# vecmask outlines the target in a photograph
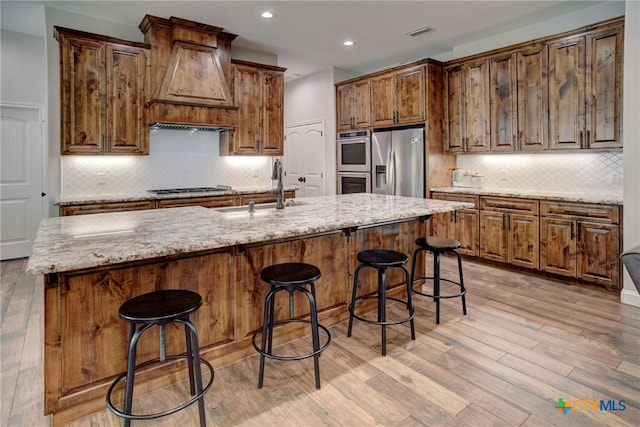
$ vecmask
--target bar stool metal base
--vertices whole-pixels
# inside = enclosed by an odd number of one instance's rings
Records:
[[[411,277],[412,284],[419,280],[433,281],[433,293],[427,293],[413,289],[413,293],[432,298],[436,303],[436,324],[440,324],[440,300],[445,299],[461,297],[463,314],[467,314],[465,297],[466,291],[464,284],[462,268],[462,258],[456,249],[461,245],[457,240],[437,237],[418,238],[415,243],[418,247],[413,254]],[[458,262],[459,281],[455,281],[450,279],[442,278],[440,274],[440,255],[447,252],[450,252],[456,255]],[[415,267],[418,254],[423,251],[429,251],[433,253],[434,262],[433,265],[433,276],[429,276],[421,277],[415,276]],[[443,295],[440,291],[440,283],[444,281],[460,287],[460,292],[452,294]]]
[[[252,339],[252,345],[260,355],[260,360],[258,384],[260,390],[263,385],[265,358],[283,361],[300,360],[312,357],[314,358],[314,366],[316,389],[320,389],[320,381],[319,360],[320,354],[329,346],[332,336],[326,327],[318,323],[318,318],[315,291],[315,282],[320,276],[320,270],[315,266],[303,263],[284,263],[265,267],[261,272],[261,279],[269,284],[271,288],[265,298],[262,327],[254,332]],[[311,352],[302,355],[286,356],[274,354],[272,344],[274,327],[292,323],[305,323],[311,326],[312,341],[313,345]],[[289,319],[274,320],[275,310],[275,297],[277,293],[286,290],[289,294]],[[309,300],[310,320],[294,318],[294,292],[302,292]],[[324,344],[320,344],[319,329],[325,334]],[[255,342],[258,335],[262,335],[260,346]]]
[[[411,283],[409,273],[405,266],[408,260],[407,256],[399,252],[389,250],[377,249],[375,250],[368,250],[359,252],[357,257],[361,264],[357,267],[354,275],[354,279],[351,302],[349,306],[349,322],[347,336],[351,337],[353,322],[354,318],[364,322],[382,327],[382,356],[386,355],[386,326],[395,325],[403,323],[410,322],[411,339],[415,341],[415,331],[414,322],[415,312],[412,304],[411,295]],[[386,270],[389,268],[401,268],[405,274],[405,281],[407,288],[407,300],[403,300],[395,297],[388,297],[386,294]],[[359,274],[362,269],[367,267],[376,269],[378,273],[378,286],[377,293],[373,295],[357,296],[358,283]],[[358,303],[368,299],[374,299],[378,301],[377,320],[370,319],[355,314],[355,308]],[[388,320],[386,316],[386,300],[396,301],[406,305],[408,313],[407,317],[394,320]]]
[[[211,387],[214,381],[214,370],[211,364],[206,359],[200,359],[200,363],[206,366],[209,370],[210,374],[210,379],[199,394],[193,395],[191,399],[173,408],[161,412],[149,414],[126,414],[115,407],[112,402],[111,395],[117,384],[126,377],[127,373],[126,371],[119,375],[110,386],[107,392],[107,406],[112,413],[124,419],[133,420],[144,420],[153,419],[173,414],[191,405],[203,397]],[[159,357],[134,366],[135,370],[161,361]],[[188,355],[176,355],[172,356],[166,356],[164,360],[181,359],[188,359]]]
[[[120,306],[119,313],[120,317],[129,323],[129,339],[127,353],[127,367],[125,372],[116,377],[108,389],[106,396],[106,405],[110,411],[124,420],[124,426],[128,427],[132,420],[144,420],[153,419],[172,414],[181,410],[198,401],[200,427],[206,427],[204,396],[214,382],[214,369],[208,361],[200,358],[197,330],[195,326],[189,319],[189,315],[195,312],[202,304],[202,297],[195,292],[179,289],[167,289],[140,295],[125,302]],[[178,406],[157,413],[141,414],[132,414],[133,393],[136,369],[167,360],[186,359],[189,375],[189,383],[191,398]],[[135,361],[138,341],[142,334],[153,326],[159,326],[160,356],[136,365]],[[181,323],[184,327],[186,350],[185,354],[167,356],[165,345],[165,328],[168,323]],[[122,410],[116,408],[112,402],[112,393],[117,384],[125,378],[125,392]],[[209,368],[210,376],[208,384],[202,387],[201,364]]]

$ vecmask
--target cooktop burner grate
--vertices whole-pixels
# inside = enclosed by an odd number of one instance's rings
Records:
[[[148,190],[148,192],[153,193],[160,195],[167,194],[190,193],[196,193],[217,192],[230,191],[232,190],[231,186],[225,185],[217,185],[214,187],[204,187],[182,188],[168,189]]]

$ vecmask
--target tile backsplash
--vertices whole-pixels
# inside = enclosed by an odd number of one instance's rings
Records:
[[[457,155],[457,167],[482,175],[482,186],[489,188],[500,188],[574,192],[596,191],[600,192],[615,191],[622,192],[623,174],[623,154],[619,152],[577,152],[573,153],[499,154]]]
[[[152,189],[210,186],[219,184],[230,185],[235,188],[244,187],[271,186],[271,172],[273,157],[259,156],[219,156],[219,133],[206,131],[157,130],[150,133],[150,154],[146,156],[61,156],[62,184],[61,197],[93,195],[140,193]]]

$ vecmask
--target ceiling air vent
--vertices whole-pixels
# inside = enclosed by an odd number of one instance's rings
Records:
[[[409,31],[405,33],[405,35],[414,37],[428,32],[432,30],[431,28],[427,26],[423,26]]]

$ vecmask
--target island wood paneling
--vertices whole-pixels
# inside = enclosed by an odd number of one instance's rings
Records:
[[[264,298],[270,287],[260,280],[260,270],[267,265],[284,262],[307,262],[318,266],[323,274],[315,286],[321,324],[329,326],[347,320],[357,250],[387,247],[411,255],[416,237],[424,235],[427,223],[422,218],[318,235],[230,248],[213,252],[187,254],[91,270],[46,275],[45,292],[45,414],[53,414],[53,424],[58,425],[104,408],[104,398],[107,388],[116,376],[125,369],[129,325],[118,317],[118,307],[133,296],[160,289],[177,288],[194,290],[203,297],[203,306],[191,317],[198,329],[202,357],[218,367],[256,353],[251,344],[252,333],[261,326]],[[182,362],[169,361],[158,367],[149,368],[136,377],[137,393],[143,393],[178,382],[187,376]],[[150,330],[139,341],[137,364],[158,356],[158,331]],[[184,351],[184,333],[181,327],[169,325],[167,329],[167,355]],[[302,325],[278,331],[274,337],[274,345],[308,334],[308,326]],[[386,276],[391,295],[406,297],[406,292],[401,285],[403,277],[398,270]],[[361,276],[361,295],[377,290],[375,270],[371,270]],[[295,315],[303,318],[308,315],[308,302],[300,295],[295,296]],[[280,294],[276,301],[276,317],[288,314],[288,298]],[[359,310],[372,310],[376,303],[372,300],[360,306]],[[418,272],[424,269],[424,260],[419,258]]]
[[[289,362],[267,362],[264,389],[256,389],[259,356],[253,351],[250,357],[223,367],[217,364],[213,387],[205,396],[207,426],[259,425],[263,426],[308,425],[310,420],[334,427],[384,425],[390,426],[425,425],[590,425],[632,426],[640,417],[637,397],[640,375],[637,346],[640,329],[640,308],[619,303],[619,295],[593,286],[582,286],[464,260],[468,315],[462,316],[459,299],[443,301],[441,324],[435,325],[433,318],[435,304],[427,298],[415,298],[416,341],[410,341],[408,323],[389,328],[388,356],[381,356],[378,328],[372,325],[358,325],[351,337],[346,337],[346,321],[331,327],[332,343],[320,359],[322,390],[313,388],[313,361]],[[43,278],[24,274],[25,259],[1,262],[2,344],[2,410],[0,424],[8,426],[51,426],[51,416],[43,416],[42,378]],[[189,396],[186,380],[134,398],[134,407],[152,411],[165,410],[166,404]],[[575,399],[587,398],[625,400],[625,411],[572,411],[566,415],[554,407],[559,396]],[[68,427],[120,427],[123,421],[108,411],[102,401],[97,402],[95,412],[64,425]],[[194,404],[180,413],[147,422],[133,422],[135,426],[169,427],[198,425],[198,410]],[[288,343],[283,351],[304,352],[311,346],[309,336]],[[457,274],[455,258],[442,257],[442,274]],[[388,312],[403,314],[405,309],[399,304],[392,304]]]

